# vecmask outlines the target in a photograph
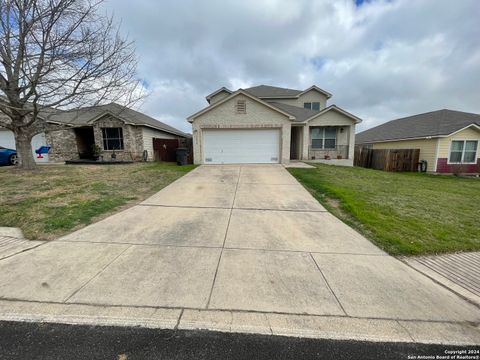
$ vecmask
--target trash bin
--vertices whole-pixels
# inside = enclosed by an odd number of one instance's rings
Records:
[[[426,172],[427,170],[428,162],[425,160],[419,160],[421,161],[417,163],[418,168],[418,172]]]
[[[186,148],[177,148],[176,151],[176,157],[177,165],[187,165],[188,161],[188,149]]]

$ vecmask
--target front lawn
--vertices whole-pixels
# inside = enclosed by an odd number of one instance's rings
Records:
[[[0,226],[11,226],[20,227],[28,239],[53,239],[98,220],[119,210],[143,200],[193,169],[193,165],[181,166],[171,163],[136,163],[125,165],[42,165],[32,172],[19,170],[13,167],[0,167]]]
[[[480,250],[480,178],[462,178],[451,176],[442,176],[414,173],[393,173],[361,168],[353,168],[314,164],[315,169],[292,168],[288,169],[317,199],[335,215],[356,229],[392,255],[408,255]]]

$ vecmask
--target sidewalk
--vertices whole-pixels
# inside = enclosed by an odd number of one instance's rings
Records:
[[[413,268],[437,282],[448,288],[466,299],[480,307],[480,252],[466,252],[461,253],[431,256],[407,257],[401,259]]]

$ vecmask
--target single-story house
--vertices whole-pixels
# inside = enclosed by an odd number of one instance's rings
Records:
[[[427,160],[427,171],[441,173],[480,173],[480,155],[479,151],[480,135],[480,115],[471,113],[443,109],[393,120],[357,134],[356,139],[356,146],[367,146],[374,149],[420,149],[420,160]]]
[[[154,160],[153,138],[166,139],[185,139],[191,136],[142,113],[111,102],[110,104],[64,111],[44,112],[43,117],[47,123],[60,126],[62,130],[49,131],[36,135],[32,140],[32,151],[43,145],[51,146],[49,154],[39,158],[35,157],[37,162],[55,162],[68,160],[85,159],[92,158],[94,147],[100,150],[100,155],[109,160],[114,151],[118,160],[141,160],[145,150],[148,154],[147,160]],[[0,128],[0,146],[15,149],[14,134],[9,130]]]
[[[312,86],[304,90],[299,90],[263,85],[233,91],[223,87],[210,94],[206,98],[209,105],[186,119],[192,124],[193,133],[194,163],[200,164],[257,163],[287,163],[293,160],[311,160],[352,166],[355,140],[355,126],[362,120],[335,105],[327,106],[327,101],[332,95],[316,86]]]

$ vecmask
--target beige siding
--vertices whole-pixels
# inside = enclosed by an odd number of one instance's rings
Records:
[[[272,99],[272,101],[283,103],[294,106],[302,107],[303,109],[304,105],[304,102],[320,102],[320,109],[325,109],[327,100],[326,96],[320,93],[315,90],[311,90],[301,96],[297,99]]]
[[[220,129],[237,128],[277,128],[281,129],[281,163],[288,163],[290,158],[290,138],[291,122],[288,117],[246,96],[239,94],[213,109],[197,117],[193,122],[194,161],[198,164],[203,163],[203,135],[202,130],[206,128],[216,128]],[[237,114],[235,110],[236,100],[246,100],[246,114]]]
[[[439,147],[438,158],[449,158],[450,145],[452,140],[478,140],[480,143],[480,131],[473,128],[468,128],[466,129],[446,138],[440,138]],[[480,154],[477,148],[477,158],[480,158]]]
[[[148,152],[148,160],[153,162],[154,158],[153,143],[153,138],[169,139],[173,139],[177,138],[177,136],[164,132],[154,129],[146,127],[143,127],[142,130],[143,146],[143,150],[147,150]]]
[[[427,171],[435,171],[436,158],[437,144],[437,139],[425,139],[421,140],[411,140],[397,141],[377,143],[373,144],[373,149],[420,149],[420,160],[426,160],[428,163],[427,167]]]

